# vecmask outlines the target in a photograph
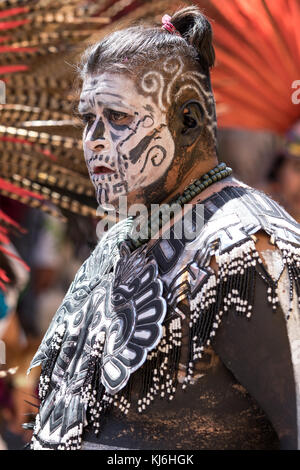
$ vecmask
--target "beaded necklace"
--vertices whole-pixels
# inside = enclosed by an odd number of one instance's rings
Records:
[[[151,231],[156,234],[161,229],[164,217],[164,216],[169,210],[170,205],[175,204],[182,206],[189,203],[194,197],[198,195],[208,187],[214,183],[223,179],[231,175],[232,173],[232,169],[222,162],[189,185],[184,191],[182,195],[177,196],[167,204],[163,204],[160,208],[159,217],[155,224],[152,219],[148,221],[148,229],[146,237],[135,239],[130,238],[130,243],[134,249],[135,249],[148,242],[151,237]]]

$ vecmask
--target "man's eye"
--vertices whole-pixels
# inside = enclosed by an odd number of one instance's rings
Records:
[[[108,117],[111,122],[118,125],[129,125],[132,119],[132,117],[126,113],[110,110],[108,113]]]
[[[86,124],[91,123],[95,120],[96,116],[90,113],[82,115],[82,118],[81,116],[82,121]]]

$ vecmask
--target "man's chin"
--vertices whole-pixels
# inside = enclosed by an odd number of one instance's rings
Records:
[[[118,211],[119,206],[118,201],[114,201],[102,202],[97,201],[98,203],[98,208],[101,210],[109,212],[114,212]]]
[[[102,198],[97,197],[98,206],[100,211],[105,211],[109,213],[115,213],[123,217],[128,217],[128,212],[132,206],[141,206],[141,211],[145,206],[145,210],[147,210],[143,193],[141,189],[137,190],[116,195],[108,194],[108,195],[101,193]]]
[[[109,198],[108,197],[106,202],[102,201],[104,200],[97,201],[99,209],[106,211],[109,213],[113,213],[114,212],[118,214],[125,211],[127,214],[127,196],[128,195],[124,194],[117,197]]]

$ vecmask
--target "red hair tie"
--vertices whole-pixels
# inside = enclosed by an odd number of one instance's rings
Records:
[[[168,31],[169,33],[179,35],[177,36],[181,36],[181,34],[177,31],[175,27],[171,22],[171,17],[167,14],[162,17],[162,29],[164,29]]]

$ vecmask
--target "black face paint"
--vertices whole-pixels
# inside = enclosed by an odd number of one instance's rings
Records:
[[[113,186],[113,194],[117,194],[121,193],[125,191],[127,194],[128,190],[128,185],[126,181],[123,181],[114,185]]]
[[[145,106],[142,107],[147,111],[151,113],[154,113],[154,111],[153,107],[149,104],[148,104]]]
[[[103,139],[104,131],[105,129],[103,121],[100,118],[97,123],[95,128],[91,137],[91,141],[94,141],[98,139]]]
[[[131,128],[127,125],[118,125],[112,122],[110,122],[111,127],[118,131],[122,131],[130,129]]]
[[[86,93],[90,91],[93,91],[97,88],[94,86],[90,87],[92,88],[88,88],[84,89],[83,93],[85,94]]]
[[[89,99],[89,104],[91,108],[93,108],[95,104],[95,98],[93,97]]]
[[[140,125],[143,121],[141,118],[137,123],[135,128],[133,129],[129,127],[127,128],[130,129],[132,131],[125,139],[120,142],[119,147],[120,147],[125,143],[135,134],[136,134],[138,129]],[[123,157],[125,158],[125,154]],[[126,158],[127,160],[127,157]]]
[[[111,137],[114,142],[118,140],[119,138],[119,136],[113,133],[113,132],[109,133],[111,134]]]
[[[86,130],[86,136],[88,134],[93,124],[93,122],[91,121],[87,123]]]
[[[88,165],[89,164],[94,161],[99,160],[97,161],[101,161],[103,157],[103,155],[95,154],[97,155],[95,155],[88,159],[87,163],[88,161]]]
[[[156,146],[150,148],[148,152],[143,166],[141,170],[141,172],[143,172],[148,160],[150,153],[152,154],[151,161],[154,167],[160,166],[165,159],[167,152],[165,148],[160,145],[154,145]]]
[[[121,96],[117,94],[106,92],[105,91],[105,95],[107,95],[111,96],[116,97],[122,100],[122,96]],[[95,95],[101,95],[104,93],[102,92],[96,92]]]
[[[139,143],[136,147],[129,152],[129,157],[130,161],[134,164],[138,161],[139,157],[143,154],[149,145],[151,141],[157,133],[159,131],[155,130],[150,136],[145,136]]]

